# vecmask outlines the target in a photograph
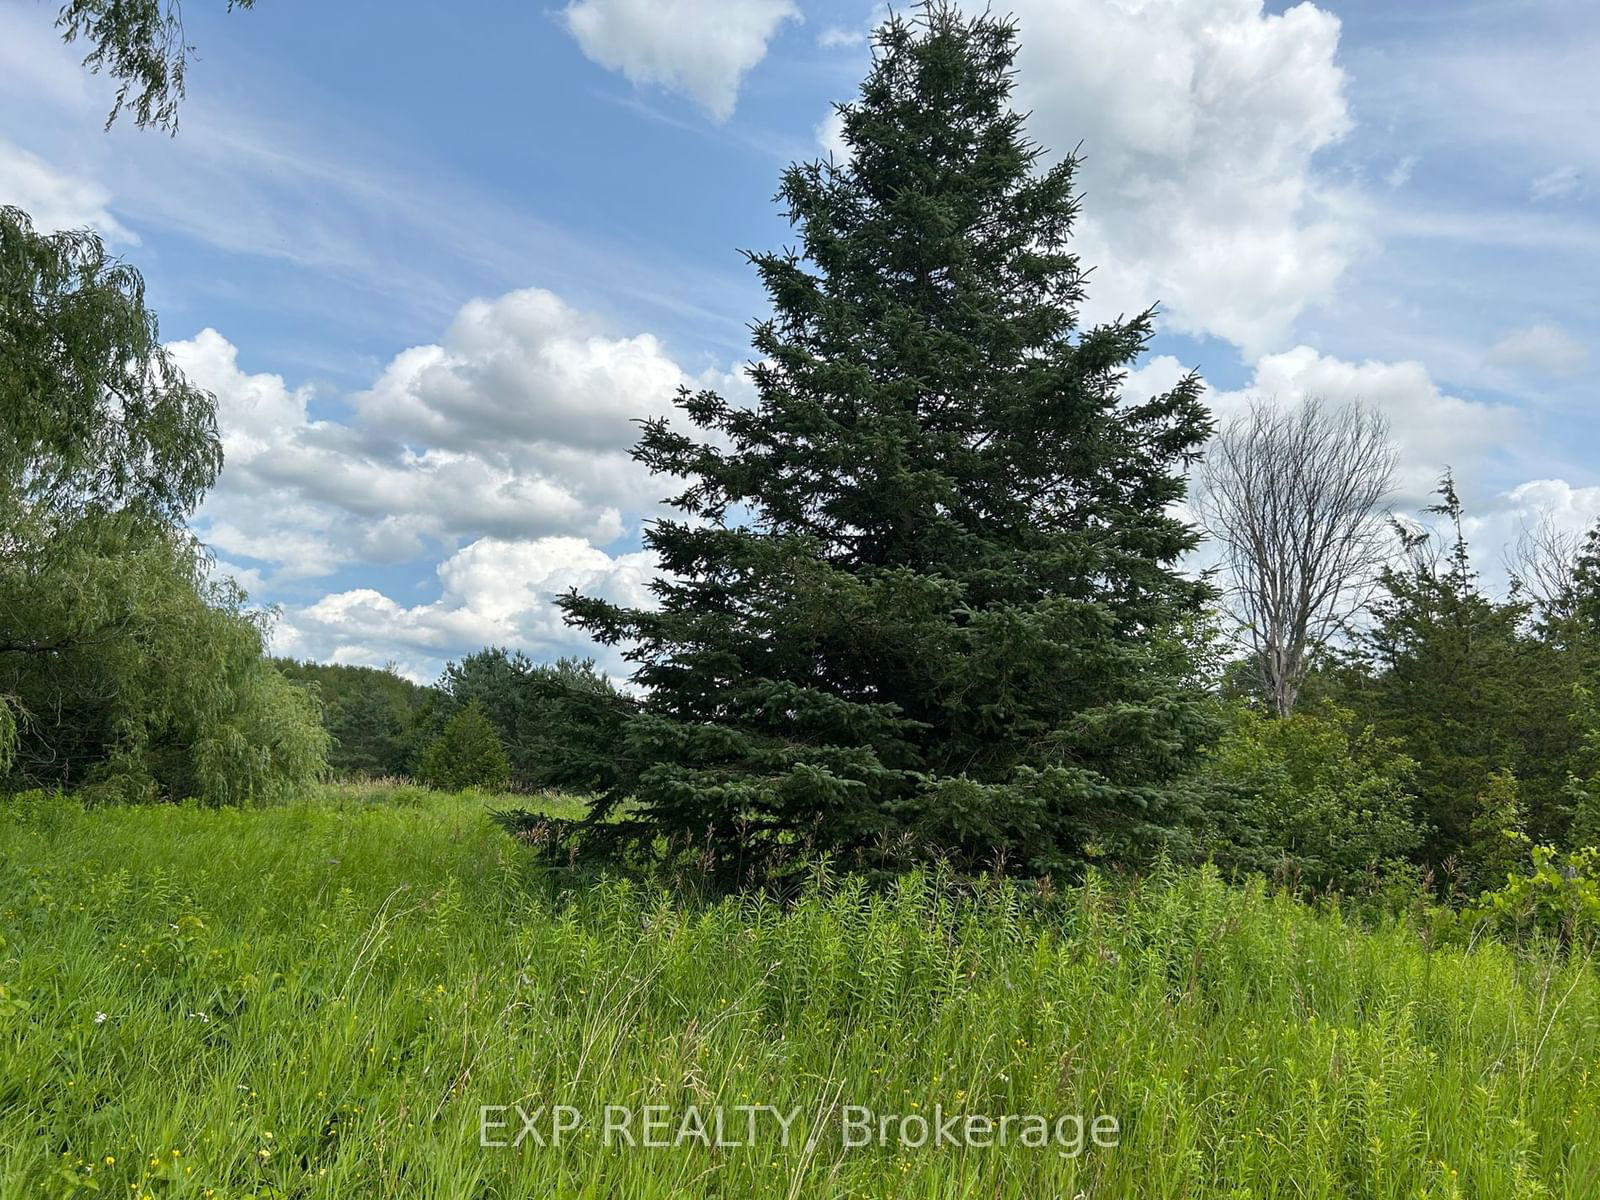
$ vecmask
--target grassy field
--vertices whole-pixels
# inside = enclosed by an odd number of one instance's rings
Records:
[[[1495,943],[1435,950],[1404,923],[1376,931],[1195,872],[1150,880],[1130,895],[1092,884],[1041,904],[1004,885],[961,900],[917,877],[887,896],[828,880],[787,909],[754,900],[686,905],[617,881],[560,896],[470,797],[332,791],[310,804],[261,811],[77,810],[56,801],[0,811],[0,1196],[365,1197],[1321,1197],[1592,1197],[1600,1194],[1600,983],[1590,963],[1517,956]],[[1047,1116],[1049,1143],[983,1146],[982,1122],[956,1130],[965,1145],[906,1145],[936,1105],[944,1115]],[[547,1109],[519,1146],[484,1146],[484,1105]],[[631,1146],[678,1137],[692,1108],[709,1125],[720,1104],[726,1145]],[[524,1121],[491,1108],[487,1141],[512,1141]],[[847,1147],[846,1120],[865,1110],[872,1112],[869,1144]],[[571,1127],[556,1141],[548,1109],[558,1104]]]

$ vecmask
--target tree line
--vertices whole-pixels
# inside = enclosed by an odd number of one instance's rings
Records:
[[[426,687],[407,680],[392,668],[273,659],[278,672],[316,696],[329,739],[328,766],[334,777],[405,778],[446,790],[473,788],[527,792],[553,786],[556,762],[582,744],[583,728],[574,708],[590,698],[605,703],[621,703],[621,692],[588,660],[565,658],[538,664],[520,651],[491,646],[447,665],[438,680]]]
[[[1573,846],[1600,836],[1600,726],[1591,686],[1600,645],[1600,533],[1579,544],[1535,532],[1508,595],[1490,595],[1474,566],[1454,479],[1445,473],[1424,525],[1389,513],[1395,458],[1381,419],[1355,405],[1260,406],[1217,429],[1196,374],[1155,395],[1129,395],[1128,378],[1155,330],[1155,309],[1091,326],[1078,318],[1092,277],[1073,249],[1077,158],[1048,159],[1010,105],[1017,32],[1010,22],[935,1],[883,22],[858,99],[838,108],[847,157],[794,164],[778,188],[795,247],[748,256],[770,302],[753,329],[752,404],[685,389],[672,416],[646,421],[634,456],[680,489],[643,537],[662,567],[650,606],[628,607],[573,592],[559,601],[569,624],[627,661],[625,691],[583,662],[543,664],[495,647],[455,662],[427,689],[378,670],[267,660],[261,618],[234,586],[215,583],[184,521],[221,467],[212,399],[183,380],[162,348],[137,275],[87,234],[38,234],[15,209],[0,219],[4,290],[4,550],[0,579],[0,760],[9,786],[60,785],[134,799],[259,800],[291,792],[322,771],[409,775],[445,787],[559,788],[591,798],[587,820],[506,815],[565,854],[634,861],[691,857],[728,884],[777,879],[819,856],[875,872],[938,858],[960,869],[1068,876],[1097,861],[1139,866],[1160,855],[1346,891],[1419,870],[1443,893],[1491,887],[1530,840]],[[1193,570],[1196,552],[1222,554],[1218,573]]]

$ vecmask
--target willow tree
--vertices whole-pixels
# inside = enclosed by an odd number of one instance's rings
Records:
[[[175,134],[178,126],[178,109],[185,96],[188,56],[193,50],[185,38],[181,0],[67,0],[58,13],[57,24],[68,44],[81,41],[89,46],[83,64],[95,73],[105,72],[118,83],[114,101],[106,122],[107,129],[125,109],[130,110],[136,127],[156,127]],[[256,0],[228,0],[227,10],[252,8]]]
[[[1017,33],[1010,22],[933,3],[883,24],[858,101],[840,107],[846,158],[789,167],[778,192],[799,247],[750,257],[772,304],[754,332],[753,407],[707,391],[679,394],[683,423],[649,421],[634,456],[656,471],[685,480],[673,517],[652,525],[644,539],[663,567],[656,608],[625,608],[574,593],[563,601],[569,619],[603,642],[625,644],[643,700],[615,729],[587,836],[647,847],[694,845],[729,870],[767,871],[788,854],[829,850],[851,861],[944,853],[971,865],[998,859],[1035,872],[1067,869],[1087,854],[1151,846],[1177,821],[1178,774],[1209,727],[1189,685],[1188,652],[1176,629],[1202,607],[1208,591],[1174,567],[1197,537],[1172,511],[1210,424],[1193,377],[1160,396],[1124,397],[1122,383],[1152,334],[1152,314],[1080,328],[1087,273],[1072,249],[1075,159],[1048,160],[1010,104]]]
[[[129,798],[195,796],[219,802],[272,799],[306,782],[322,767],[327,745],[310,697],[279,676],[262,657],[265,624],[235,587],[210,581],[205,555],[184,524],[222,466],[214,398],[185,379],[163,346],[137,270],[111,256],[92,233],[38,233],[19,209],[0,208],[0,516],[0,786],[89,785]]]

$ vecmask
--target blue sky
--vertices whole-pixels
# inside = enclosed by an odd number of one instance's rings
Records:
[[[145,273],[165,336],[194,378],[217,394],[229,465],[195,522],[224,569],[282,612],[275,644],[293,655],[397,665],[420,679],[482,643],[513,644],[539,658],[586,650],[549,602],[568,586],[639,599],[652,570],[637,537],[668,488],[627,459],[636,417],[665,410],[679,382],[741,390],[747,328],[764,301],[739,252],[786,241],[771,195],[785,163],[827,152],[831,101],[849,99],[865,68],[874,5],[826,0],[573,0],[568,4],[259,1],[255,11],[227,14],[221,0],[188,0],[184,22],[197,51],[178,137],[102,125],[112,90],[54,38],[51,3],[0,0],[0,196],[52,227],[92,224]],[[1446,463],[1461,477],[1486,574],[1496,575],[1503,546],[1542,514],[1575,531],[1599,516],[1600,331],[1600,6],[1586,0],[1264,4],[1259,0],[1017,0],[1022,42],[1018,97],[1040,142],[1086,154],[1080,252],[1095,265],[1089,319],[1162,302],[1161,334],[1128,386],[1151,391],[1198,366],[1223,417],[1254,397],[1360,399],[1386,412],[1401,452],[1401,505],[1416,506]]]

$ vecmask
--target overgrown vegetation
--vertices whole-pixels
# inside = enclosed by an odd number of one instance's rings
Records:
[[[430,687],[381,669],[266,659],[269,619],[213,567],[186,524],[222,466],[214,399],[185,379],[161,341],[139,274],[88,233],[41,234],[13,207],[0,216],[0,1195],[183,1197],[817,1196],[1586,1198],[1600,1192],[1600,706],[1600,537],[1533,536],[1505,596],[1482,586],[1451,475],[1421,524],[1389,520],[1395,456],[1381,417],[1356,407],[1263,405],[1214,434],[1195,375],[1154,397],[1125,391],[1154,327],[1152,312],[1084,328],[1087,269],[1073,253],[1075,157],[1048,164],[1011,107],[1014,26],[933,0],[882,24],[861,96],[838,113],[847,155],[786,170],[778,194],[798,248],[750,256],[772,306],[754,327],[753,404],[684,390],[676,418],[648,420],[634,455],[683,488],[644,538],[663,568],[650,607],[568,594],[566,618],[633,665],[625,683],[584,662],[493,646],[453,661]],[[69,0],[58,26],[120,84],[113,113],[175,132],[187,52],[177,0]],[[845,1105],[890,1115],[1059,1113],[1116,1120],[1115,1146],[843,1145]],[[646,1150],[603,1144],[603,1110],[753,1105],[799,1114],[793,1140]],[[481,1105],[559,1105],[581,1115],[566,1141],[486,1148]],[[1201,534],[1182,515],[1197,464],[1226,587],[1190,569]]]
[[[162,344],[138,272],[110,256],[90,233],[39,234],[20,210],[0,211],[0,537],[0,785],[8,790],[39,784],[79,787],[92,799],[200,798],[215,804],[282,800],[307,786],[323,768],[326,745],[311,696],[287,683],[263,658],[264,616],[247,609],[242,591],[208,579],[209,560],[184,524],[222,464],[212,397],[187,382]]]
[[[1216,800],[1208,809],[1213,828],[1205,848],[1228,872],[1261,874],[1287,886],[1318,892],[1366,893],[1379,872],[1403,863],[1421,840],[1412,812],[1410,786],[1417,768],[1397,740],[1378,738],[1370,727],[1358,726],[1351,711],[1329,707],[1319,712],[1300,712],[1274,719],[1246,707],[1233,712],[1233,725],[1214,748],[1202,775],[1216,786]]]
[[[388,668],[274,659],[278,672],[319,697],[324,725],[330,740],[327,765],[336,775],[380,777],[409,775],[414,769],[420,742],[424,737],[424,712],[433,698],[432,691],[405,678]]]
[[[1481,939],[1441,945],[1408,917],[1367,928],[1260,888],[1228,889],[1212,873],[1161,869],[1135,889],[1097,876],[1061,893],[989,878],[964,885],[914,872],[879,894],[848,878],[816,877],[782,905],[756,895],[697,904],[614,879],[566,890],[483,817],[483,799],[366,789],[258,812],[177,807],[91,811],[41,798],[0,813],[0,1045],[0,1187],[6,1194],[210,1196],[999,1196],[1300,1197],[1321,1200],[1592,1195],[1600,1181],[1600,1118],[1593,1064],[1600,1056],[1600,980],[1587,960]],[[579,1133],[556,1148],[480,1149],[479,1104],[574,1105],[798,1105],[815,1147],[763,1137],[752,1148],[607,1149]],[[1052,1149],[841,1148],[835,1124],[843,1103],[885,1112],[1076,1113],[1118,1116],[1118,1147],[1065,1158]]]
[[[559,659],[551,663],[535,663],[523,652],[491,647],[448,664],[419,716],[416,740],[422,747],[432,742],[465,709],[475,707],[490,721],[504,748],[511,784],[521,791],[571,784],[586,788],[593,782],[585,773],[585,757],[597,752],[596,740],[604,737],[607,713],[625,704],[613,683],[597,671],[592,660]]]
[[[635,664],[628,691],[584,661],[535,662],[517,649],[489,648],[451,663],[431,688],[370,668],[261,661],[265,621],[235,588],[210,582],[205,556],[182,526],[221,466],[211,398],[185,381],[162,346],[138,274],[87,234],[37,235],[17,210],[5,210],[4,513],[8,538],[0,568],[0,761],[7,789],[63,785],[91,798],[256,802],[291,796],[328,764],[343,776],[411,776],[445,787],[563,788],[591,797],[586,821],[557,829],[535,814],[553,850],[712,864],[724,884],[773,882],[820,856],[890,874],[918,863],[1076,879],[1090,866],[1212,861],[1236,881],[1260,874],[1313,893],[1371,894],[1410,877],[1461,905],[1531,869],[1530,846],[1574,854],[1600,837],[1600,730],[1589,688],[1600,660],[1600,543],[1545,539],[1506,598],[1480,587],[1453,478],[1441,480],[1437,531],[1398,524],[1393,555],[1380,538],[1394,462],[1381,419],[1360,410],[1256,410],[1222,431],[1206,464],[1212,533],[1231,551],[1242,627],[1221,623],[1208,585],[1179,569],[1199,535],[1174,514],[1210,429],[1194,377],[1155,398],[1121,393],[1152,328],[1150,316],[1081,329],[1086,269],[1072,253],[1074,159],[1046,167],[1009,103],[1016,30],[936,2],[884,23],[859,100],[840,109],[848,157],[787,170],[780,191],[798,248],[751,258],[773,304],[755,330],[754,405],[685,392],[678,419],[648,422],[637,456],[685,482],[673,518],[646,534],[664,567],[658,608],[624,609],[574,593],[567,616]],[[63,10],[64,28],[92,38],[171,34],[171,8],[87,4]],[[150,119],[159,124],[175,77],[156,70]]]

